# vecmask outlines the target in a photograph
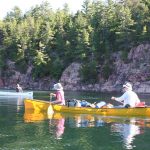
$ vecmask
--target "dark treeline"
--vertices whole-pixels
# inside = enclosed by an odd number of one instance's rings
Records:
[[[126,59],[128,51],[134,46],[138,44],[149,40],[150,36],[150,0],[120,0],[116,1],[108,0],[104,2],[100,0],[92,2],[85,0],[82,9],[74,14],[70,13],[67,3],[62,10],[53,11],[48,2],[44,2],[40,5],[30,9],[29,11],[23,14],[20,8],[16,7],[10,12],[7,15],[4,19],[0,21],[0,71],[2,77],[2,70],[6,70],[6,61],[8,60],[15,61],[16,69],[25,74],[28,66],[33,66],[32,75],[33,79],[45,77],[45,76],[50,76],[58,80],[65,68],[73,62],[82,62],[83,65],[81,70],[81,74],[83,81],[96,82],[98,73],[96,67],[100,65],[104,65],[103,70],[104,75],[106,79],[111,72],[110,64],[111,62],[110,58],[111,54],[118,51],[122,51],[122,58]]]

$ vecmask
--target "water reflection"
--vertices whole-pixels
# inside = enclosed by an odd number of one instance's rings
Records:
[[[70,127],[97,127],[102,126],[104,125],[104,121],[100,118],[102,117],[100,116],[85,114],[78,114],[68,117],[68,123]]]
[[[84,114],[76,114],[60,113],[56,113],[48,115],[47,113],[37,113],[33,111],[26,110],[24,116],[25,123],[26,122],[35,122],[39,121],[48,120],[49,129],[49,133],[53,135],[55,139],[62,139],[65,134],[65,129],[66,127],[73,128],[96,128],[103,129],[104,125],[106,127],[108,126],[110,130],[110,134],[115,137],[119,137],[120,141],[116,141],[122,143],[124,148],[127,149],[132,149],[137,146],[134,143],[134,142],[137,136],[144,133],[145,127],[150,128],[150,118],[142,118],[118,117],[94,115]]]
[[[9,105],[14,106],[16,106],[16,108],[17,111],[18,113],[24,104],[24,98],[21,96],[14,97],[6,96],[0,96],[0,106],[11,106]]]
[[[142,130],[142,126],[143,128],[145,124],[145,121],[143,119],[139,119],[133,118],[128,119],[124,118],[126,119],[121,123],[113,123],[111,126],[111,131],[114,133],[119,133],[117,134],[121,135],[124,145],[125,148],[128,149],[134,149],[132,148],[137,147],[133,144],[134,138],[135,140],[136,135],[142,134],[144,131],[144,127]]]
[[[21,111],[20,110],[24,104],[24,98],[20,97],[18,97],[17,100],[17,112]]]
[[[61,139],[65,129],[65,117],[60,114],[61,113],[58,113],[54,114],[50,117],[48,114],[49,122],[49,130],[51,133],[52,129],[54,131],[54,135],[56,139]]]

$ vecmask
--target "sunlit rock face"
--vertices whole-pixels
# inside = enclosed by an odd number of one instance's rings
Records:
[[[61,79],[62,84],[63,82],[64,88],[64,89],[69,90],[80,90],[89,91],[87,90],[94,91],[110,92],[115,91],[120,91],[122,84],[126,81],[130,81],[133,85],[133,89],[139,93],[150,93],[150,45],[148,44],[143,44],[131,49],[129,53],[126,61],[123,61],[121,57],[121,52],[115,53],[112,56],[113,63],[109,65],[113,65],[113,71],[112,73],[107,80],[104,81],[104,77],[100,75],[99,78],[99,83],[95,84],[84,85],[84,83],[82,83],[79,75],[79,71],[81,67],[81,64],[77,63],[72,63],[63,73]],[[102,70],[101,68],[98,70]],[[102,67],[104,66],[99,66]]]
[[[118,91],[120,86],[121,89],[122,84],[126,81],[130,81],[133,85],[133,90],[138,92],[141,93],[148,93],[150,92],[149,87],[150,89],[150,45],[148,44],[142,44],[134,48],[132,48],[128,55],[127,61],[126,62],[122,61],[121,56],[117,56],[117,59],[114,59],[114,64],[113,62],[114,67],[114,71],[107,81],[105,82],[103,86],[103,90],[107,91],[111,91],[110,90],[112,86],[112,91],[115,87]]]
[[[69,90],[73,90],[73,91],[77,90],[81,88],[80,85],[81,81],[80,80],[79,72],[81,67],[81,64],[77,63],[73,63],[68,67],[66,68],[62,75],[60,80],[64,87],[64,89]]]

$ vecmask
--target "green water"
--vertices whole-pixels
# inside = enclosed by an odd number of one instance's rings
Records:
[[[91,115],[64,114],[56,114],[52,117],[47,117],[44,119],[40,119],[41,115],[37,116],[36,120],[27,120],[25,117],[23,99],[14,98],[8,97],[0,97],[0,150],[124,150],[128,149],[145,150],[149,150],[150,146],[150,118],[142,118],[110,117]],[[65,92],[66,99],[70,99],[74,98],[79,99],[85,99],[91,102],[103,100],[107,100],[107,102],[110,102],[110,98],[112,94],[106,94],[86,92]],[[34,98],[39,99],[49,100],[48,92],[34,92]],[[149,103],[149,95],[140,95],[141,99]]]

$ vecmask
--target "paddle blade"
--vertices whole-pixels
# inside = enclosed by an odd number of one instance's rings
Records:
[[[53,114],[54,113],[52,105],[49,105],[47,112],[47,114]]]

